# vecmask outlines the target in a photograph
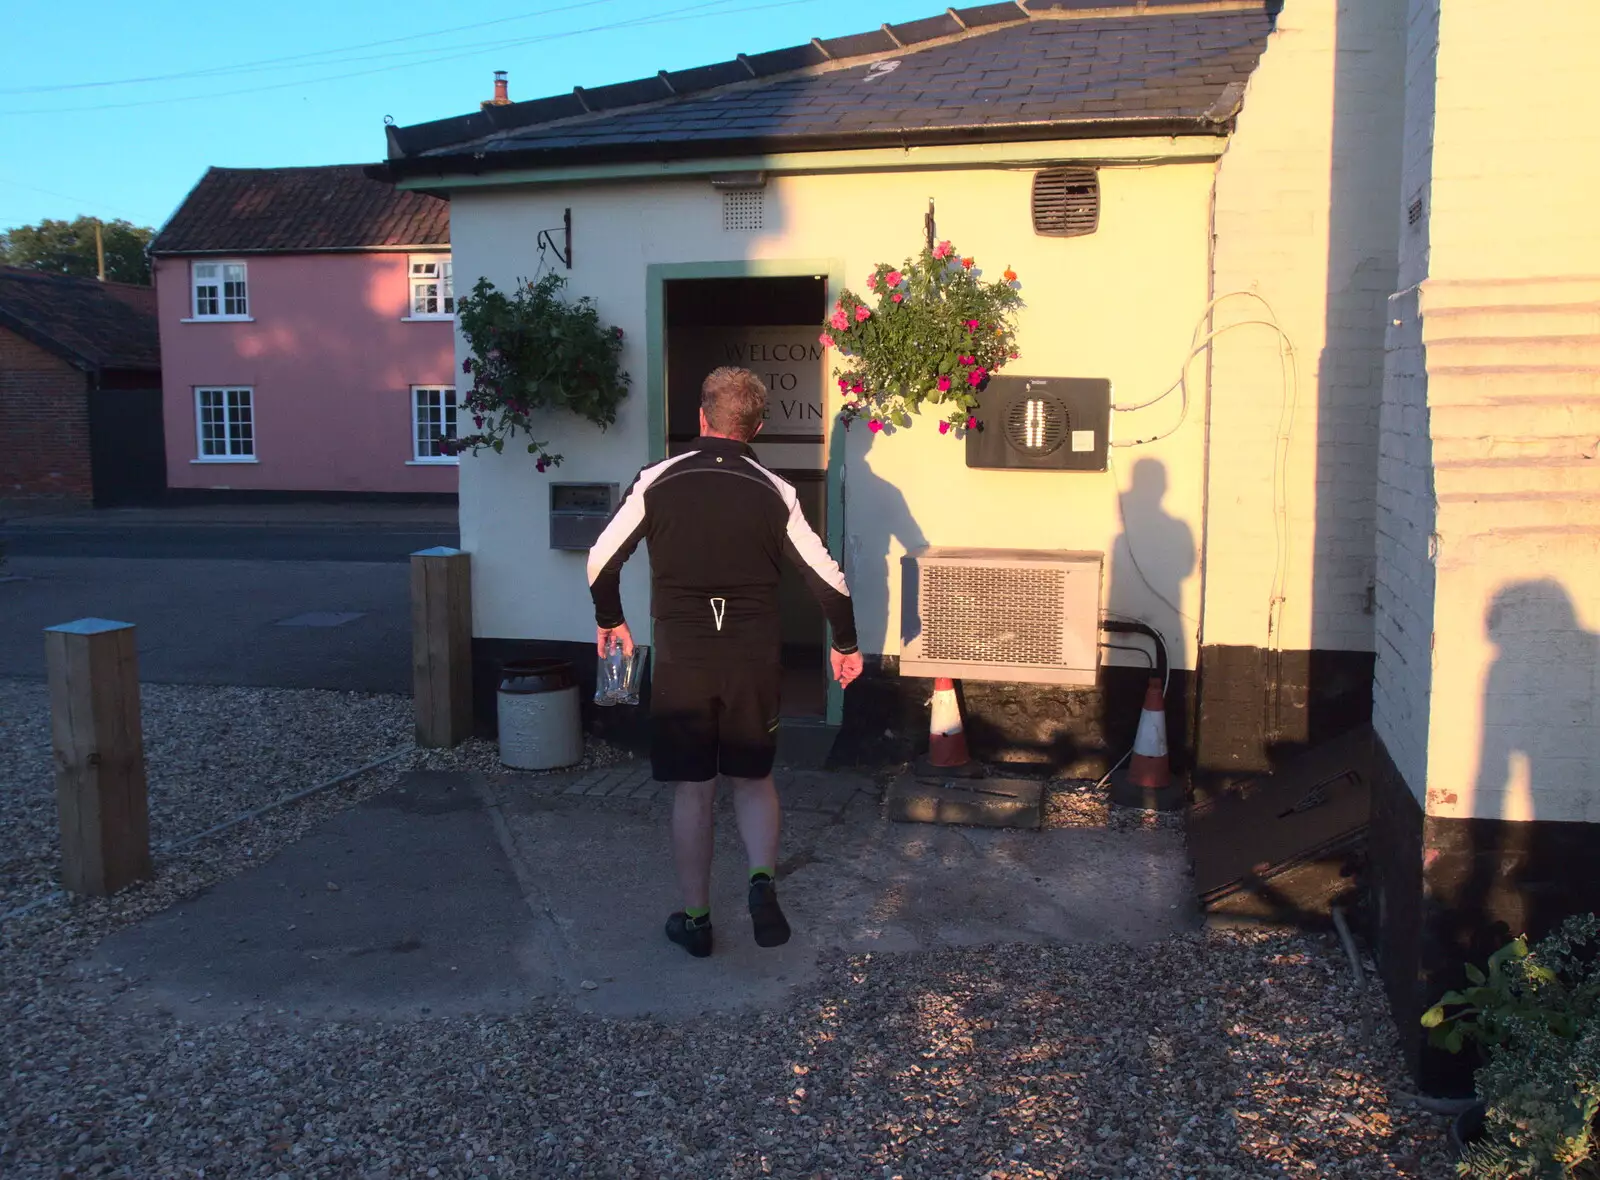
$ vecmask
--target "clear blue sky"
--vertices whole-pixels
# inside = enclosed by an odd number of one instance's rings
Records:
[[[385,115],[402,125],[471,112],[491,94],[494,69],[508,70],[512,99],[527,99],[731,58],[940,13],[942,0],[492,0],[467,6],[400,0],[282,0],[276,5],[198,5],[167,0],[136,4],[86,0],[81,3],[15,5],[5,21],[5,70],[0,73],[0,228],[86,214],[160,226],[208,166],[256,167],[361,162],[383,157]]]

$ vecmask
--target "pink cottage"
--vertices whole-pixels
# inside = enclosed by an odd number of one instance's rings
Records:
[[[180,493],[281,493],[454,494],[457,487],[456,461],[441,453],[440,439],[455,434],[454,310],[447,203],[366,178],[360,166],[209,170],[152,243],[163,365],[168,487]]]

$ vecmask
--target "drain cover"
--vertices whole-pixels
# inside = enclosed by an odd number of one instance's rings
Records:
[[[279,621],[276,625],[287,627],[331,628],[346,624],[364,616],[365,612],[309,612]]]

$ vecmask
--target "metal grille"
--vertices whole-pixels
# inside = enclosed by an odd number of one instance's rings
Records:
[[[749,231],[763,229],[763,190],[757,189],[726,191],[723,196],[723,230]]]
[[[1008,411],[1005,421],[1005,435],[1012,447],[1028,456],[1045,456],[1057,450],[1069,435],[1071,428],[1070,416],[1064,403],[1054,396],[1029,393],[1013,402]]]
[[[1062,630],[1063,591],[1066,575],[1062,569],[992,566],[929,564],[921,567],[920,613],[925,625],[923,658],[936,661],[1050,665],[1063,663]]]
[[[1097,171],[1091,168],[1063,168],[1037,172],[1034,177],[1032,193],[1032,215],[1035,232],[1042,235],[1057,236],[1080,236],[1094,233],[1097,229],[1100,202]]]

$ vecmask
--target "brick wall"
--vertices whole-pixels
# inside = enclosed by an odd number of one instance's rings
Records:
[[[8,331],[0,328],[0,497],[24,498],[46,496],[88,500],[92,495],[86,374]]]
[[[1339,4],[1288,4],[1249,85],[1237,128],[1218,169],[1215,200],[1217,326],[1274,316],[1292,344],[1297,375],[1289,405],[1291,371],[1270,328],[1246,325],[1219,337],[1213,349],[1210,397],[1210,480],[1207,531],[1206,644],[1372,651],[1373,637],[1369,595],[1373,579],[1379,418],[1384,348],[1385,301],[1395,288],[1396,224],[1404,41],[1403,18],[1390,0],[1348,0]],[[1282,472],[1281,492],[1274,494],[1274,469]],[[1272,608],[1274,595],[1282,599],[1276,623]]]
[[[1379,640],[1374,723],[1397,768],[1432,818],[1600,823],[1594,772],[1600,761],[1600,355],[1600,231],[1593,220],[1591,196],[1600,179],[1600,132],[1590,115],[1591,47],[1600,37],[1600,9],[1568,0],[1533,23],[1510,1],[1441,7],[1438,0],[1412,0],[1401,228],[1401,292],[1395,297],[1384,405],[1379,523]],[[1516,104],[1484,104],[1480,81],[1487,71],[1520,78]]]
[[[1438,42],[1439,0],[1420,0],[1410,6],[1407,36],[1406,95],[1400,204],[1392,213],[1400,226],[1398,290],[1390,300],[1380,432],[1377,503],[1376,646],[1373,724],[1402,780],[1420,801],[1426,777],[1432,666],[1435,578],[1432,551],[1435,517],[1432,444],[1428,424],[1428,381],[1418,286],[1427,274],[1433,131],[1433,101]]]

